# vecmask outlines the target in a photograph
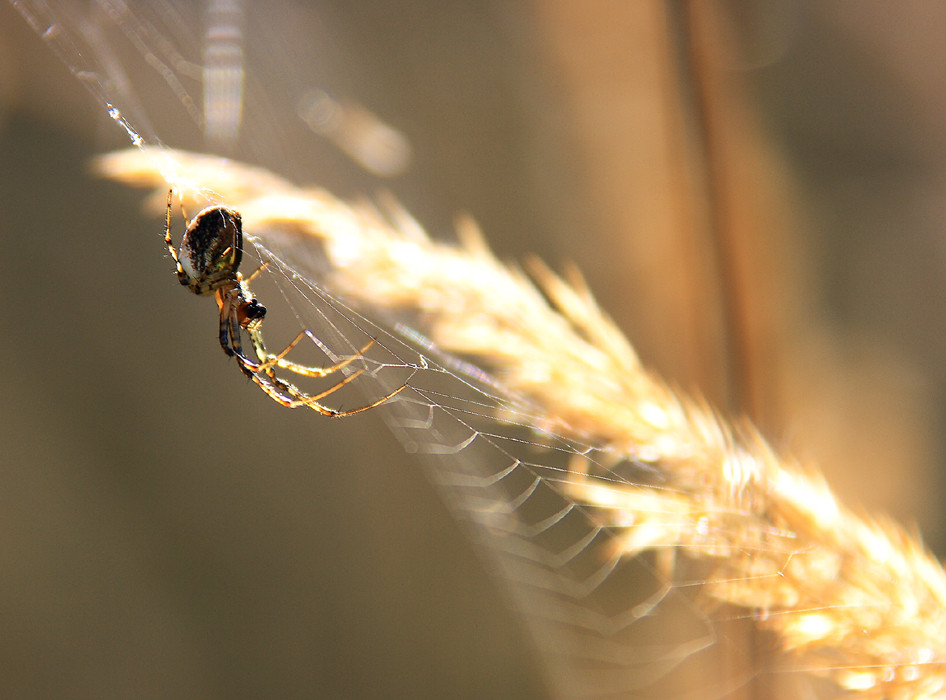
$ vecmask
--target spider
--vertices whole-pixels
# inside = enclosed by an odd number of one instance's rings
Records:
[[[267,309],[250,294],[248,284],[265,266],[261,267],[245,280],[238,270],[242,257],[242,218],[238,211],[222,206],[210,206],[199,212],[189,223],[182,239],[179,252],[175,250],[171,235],[172,190],[168,191],[165,242],[174,262],[179,283],[198,295],[214,295],[219,308],[219,342],[225,353],[236,359],[241,371],[275,401],[289,408],[305,406],[329,417],[343,417],[367,411],[389,400],[405,388],[407,384],[367,405],[351,410],[336,410],[320,404],[319,400],[335,392],[365,372],[363,368],[351,373],[321,393],[309,395],[276,375],[275,368],[282,368],[307,377],[325,377],[340,371],[364,354],[374,343],[373,338],[354,355],[328,368],[307,367],[284,358],[309,332],[304,330],[279,354],[271,354],[266,351],[260,328]],[[242,330],[247,332],[258,360],[250,360],[244,352],[241,336]]]

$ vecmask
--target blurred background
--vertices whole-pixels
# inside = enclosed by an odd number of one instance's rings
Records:
[[[946,133],[943,129],[946,9],[932,3],[732,1],[712,4],[667,3],[321,2],[315,7],[285,1],[283,10],[245,18],[248,78],[244,140],[217,149],[349,197],[392,190],[436,237],[449,236],[457,212],[472,212],[501,258],[537,253],[555,268],[574,263],[648,364],[682,390],[700,392],[729,414],[751,416],[779,448],[823,469],[846,503],[917,525],[934,551],[946,548],[939,507],[946,464],[944,341]],[[338,422],[280,408],[244,379],[217,347],[214,305],[179,290],[162,242],[163,220],[141,214],[141,194],[90,176],[90,157],[129,144],[126,135],[12,7],[4,3],[0,8],[0,225],[6,373],[0,393],[0,591],[2,695],[13,697],[548,697],[539,662],[496,586],[420,471],[371,412]],[[295,94],[317,87],[365,106],[409,139],[414,156],[407,172],[383,182],[359,168],[332,142],[314,135],[277,96]],[[141,105],[122,108],[136,126],[169,146],[202,149],[208,145],[173,93],[108,36],[102,39],[131,73]],[[178,16],[172,38],[183,51],[200,45],[201,12]],[[69,12],[65,26],[89,36],[81,11]]]

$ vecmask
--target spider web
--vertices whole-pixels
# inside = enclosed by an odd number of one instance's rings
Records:
[[[678,559],[672,579],[662,574],[653,554],[626,557],[615,542],[622,529],[595,505],[569,495],[566,488],[578,462],[604,486],[662,485],[666,477],[656,467],[542,428],[542,409],[508,393],[498,381],[474,365],[444,353],[412,327],[376,310],[361,311],[327,291],[299,270],[319,269],[311,248],[274,233],[249,238],[300,327],[312,332],[308,338],[331,363],[355,355],[369,340],[375,343],[351,368],[363,369],[357,385],[370,399],[387,394],[406,382],[406,388],[377,409],[409,453],[415,454],[479,550],[485,565],[506,584],[510,604],[527,618],[531,635],[547,666],[555,693],[563,697],[730,697],[746,690],[759,673],[742,649],[749,632],[731,611],[728,623],[709,613],[712,603],[702,595],[700,568]]]
[[[503,582],[511,607],[521,613],[544,665],[552,693],[562,697],[721,698],[752,694],[767,665],[764,652],[752,652],[751,621],[732,611],[717,609],[703,592],[701,566],[677,556],[670,567],[654,553],[625,557],[614,541],[620,531],[594,504],[578,500],[563,487],[578,465],[602,484],[661,486],[665,478],[658,468],[594,443],[544,428],[541,408],[512,393],[487,371],[443,352],[425,337],[422,317],[403,317],[345,300],[321,285],[328,266],[317,247],[261,230],[246,240],[265,270],[252,289],[272,309],[264,327],[271,351],[305,329],[309,346],[294,350],[294,361],[326,365],[354,355],[370,341],[375,343],[348,370],[364,369],[357,381],[324,399],[333,406],[358,406],[360,390],[371,401],[407,384],[405,390],[378,409],[407,451],[415,455],[477,547],[485,566]],[[196,15],[173,3],[144,6],[105,1],[51,8],[33,0],[14,4],[136,146],[165,144],[192,149],[212,148],[303,181],[323,177],[311,164],[326,161],[326,149],[313,134],[311,106],[324,94],[330,75],[304,74],[303,68],[333,63],[301,29],[298,19],[245,6],[211,5]],[[362,164],[404,160],[398,135],[378,119],[370,137],[333,137],[336,146]],[[366,181],[356,168],[335,167],[333,176],[343,190]],[[205,50],[215,26],[224,37],[217,52]],[[381,147],[370,145],[379,132]]]

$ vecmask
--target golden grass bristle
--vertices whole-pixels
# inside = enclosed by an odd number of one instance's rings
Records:
[[[799,668],[833,680],[859,697],[910,699],[940,697],[946,692],[946,575],[919,542],[890,521],[860,517],[840,505],[820,475],[777,456],[749,425],[731,426],[703,404],[682,397],[644,369],[628,342],[596,304],[578,275],[567,282],[534,259],[527,264],[539,288],[523,273],[497,262],[470,220],[460,222],[462,246],[432,242],[408,214],[391,203],[383,214],[371,206],[346,204],[321,189],[300,189],[261,169],[203,155],[166,150],[129,150],[104,156],[97,165],[113,179],[157,189],[153,203],[161,209],[169,183],[178,186],[188,207],[217,200],[241,211],[247,231],[272,226],[321,240],[331,266],[330,289],[376,308],[423,310],[426,334],[445,351],[480,358],[513,393],[529,396],[544,413],[541,426],[609,447],[635,459],[657,464],[670,480],[660,490],[589,479],[578,464],[562,488],[577,502],[590,504],[610,526],[624,532],[615,539],[628,557],[650,550],[665,550],[713,565],[705,586],[708,594],[757,618],[759,627],[773,632]]]

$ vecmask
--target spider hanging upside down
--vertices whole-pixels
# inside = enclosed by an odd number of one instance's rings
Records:
[[[248,283],[263,267],[244,280],[238,269],[242,258],[242,217],[237,211],[221,206],[211,206],[200,211],[189,223],[182,239],[179,254],[174,248],[171,235],[171,217],[172,191],[168,191],[165,242],[175,263],[177,277],[181,284],[199,296],[213,294],[220,310],[219,341],[225,353],[235,358],[242,372],[279,404],[292,408],[306,406],[326,416],[343,417],[369,410],[389,400],[405,388],[406,384],[368,405],[349,410],[336,410],[322,405],[318,401],[340,389],[364,372],[363,368],[351,373],[331,387],[315,395],[307,394],[275,374],[276,366],[306,377],[324,377],[340,371],[364,354],[375,343],[373,339],[352,356],[330,367],[325,368],[307,367],[284,358],[308,333],[304,330],[279,354],[271,354],[266,351],[260,329],[266,310],[250,293]],[[241,337],[242,330],[248,334],[258,360],[250,360],[244,353]]]

